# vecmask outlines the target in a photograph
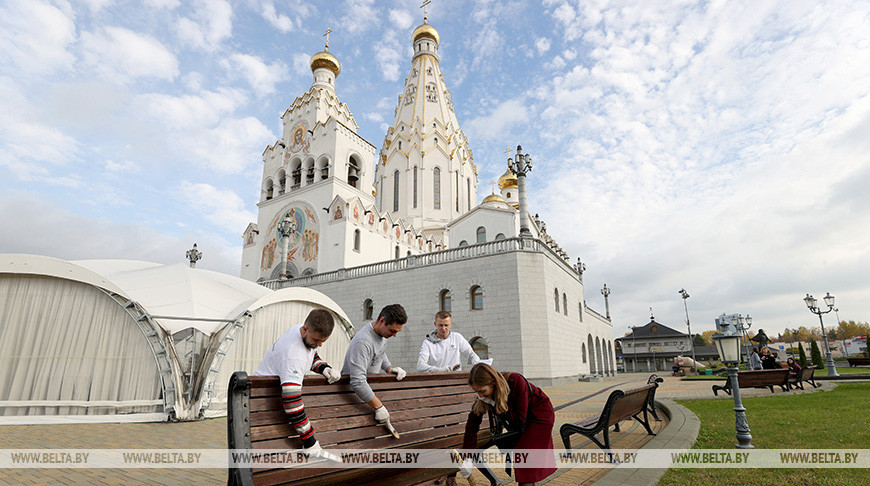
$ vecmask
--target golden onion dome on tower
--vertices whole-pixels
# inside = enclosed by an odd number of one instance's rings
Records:
[[[510,168],[507,168],[506,172],[498,179],[498,184],[500,191],[508,187],[518,187],[517,175],[511,172]]]
[[[484,198],[481,204],[484,204],[490,202],[498,202],[505,203],[505,200],[500,196],[495,194],[491,194]]]
[[[424,23],[417,27],[412,34],[413,44],[419,39],[425,37],[429,38],[435,41],[436,44],[440,42],[440,36],[435,28],[430,25],[424,21]]]
[[[312,56],[310,61],[310,65],[312,72],[320,68],[326,68],[333,72],[336,77],[338,76],[341,70],[340,64],[336,57],[329,53],[328,46],[325,50],[317,53]]]

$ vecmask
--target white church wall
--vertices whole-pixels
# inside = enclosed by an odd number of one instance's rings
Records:
[[[478,207],[472,213],[465,216],[450,225],[449,232],[450,248],[460,247],[461,242],[465,241],[469,246],[477,243],[477,230],[482,226],[485,230],[485,242],[495,241],[497,235],[501,234],[503,238],[509,238],[517,236],[518,232],[516,214],[514,210],[503,210],[484,207]]]

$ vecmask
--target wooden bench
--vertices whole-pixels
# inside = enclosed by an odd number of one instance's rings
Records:
[[[870,357],[849,357],[847,359],[850,366],[851,367],[859,366],[870,365]]]
[[[461,449],[466,419],[477,396],[467,384],[468,372],[444,372],[440,373],[410,373],[401,381],[396,381],[394,375],[374,374],[368,376],[369,384],[390,412],[391,423],[402,437],[397,439],[374,420],[373,410],[359,399],[350,386],[348,376],[331,385],[320,375],[307,375],[303,382],[303,403],[318,440],[324,449],[348,449],[370,451],[397,448],[422,449]],[[230,449],[260,450],[264,449],[299,450],[302,444],[294,430],[289,424],[283,408],[279,379],[274,376],[249,376],[244,372],[236,372],[231,377],[228,393],[228,443]],[[286,468],[273,466],[258,468],[230,467],[228,485],[259,485],[303,482],[312,485],[352,484],[405,485],[430,484],[435,478],[457,471],[459,467],[450,469],[396,468]],[[490,431],[480,430],[478,446],[490,442]]]
[[[814,372],[818,367],[815,365],[803,367],[801,373],[799,377],[790,378],[790,384],[804,391],[803,383],[806,382],[811,384],[815,389],[821,385],[816,384],[814,380]]]
[[[785,368],[777,369],[742,371],[737,372],[738,382],[739,388],[756,387],[768,387],[772,394],[774,391],[773,386],[780,386],[783,391],[790,391],[789,376],[789,370]],[[732,391],[731,379],[728,375],[724,385],[713,385],[712,388],[714,395],[718,396],[719,389],[730,395]]]
[[[560,428],[560,433],[565,449],[571,449],[570,436],[576,433],[582,434],[591,440],[602,449],[609,450],[610,446],[609,428],[615,426],[614,431],[619,433],[619,422],[628,419],[635,419],[645,427],[649,435],[655,435],[650,428],[647,415],[649,398],[658,386],[657,381],[637,388],[626,391],[618,390],[611,392],[601,414],[573,423],[563,424]],[[599,441],[595,436],[603,431],[604,442]],[[643,414],[643,420],[638,416]]]

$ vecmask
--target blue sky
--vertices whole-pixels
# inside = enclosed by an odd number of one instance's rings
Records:
[[[841,319],[870,320],[870,44],[870,4],[862,1],[810,2],[433,1],[428,18],[441,34],[441,66],[480,173],[479,200],[504,170],[504,149],[522,144],[536,164],[528,180],[530,208],[547,222],[548,231],[571,256],[586,262],[586,302],[603,312],[600,286],[608,283],[617,337],[631,325],[646,323],[651,306],[659,322],[685,329],[679,288],[687,288],[694,332],[710,329],[719,313],[750,313],[767,332],[819,322],[801,302],[805,293],[837,295]],[[396,1],[198,0],[87,1],[5,0],[0,8],[0,203],[0,253],[34,253],[67,259],[124,258],[171,263],[180,261],[194,240],[205,255],[201,267],[238,275],[243,228],[255,219],[264,148],[280,136],[280,113],[312,84],[308,58],[323,47],[323,32],[331,27],[330,50],[343,64],[336,91],[353,112],[363,137],[380,148],[411,61],[411,32],[423,20],[419,2]]]

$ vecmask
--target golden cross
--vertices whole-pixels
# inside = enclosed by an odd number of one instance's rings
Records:
[[[509,153],[513,150],[510,147],[508,148],[502,153],[507,154]]]
[[[424,0],[424,1],[420,7],[424,9],[424,23],[426,22],[428,13],[427,11],[427,7],[431,2],[431,0]]]
[[[329,34],[334,31],[330,28],[327,28],[327,29],[324,35],[326,38],[326,42],[325,47],[328,52],[329,42]]]
[[[496,183],[494,179],[493,181],[490,182],[492,194],[494,194],[494,188]]]

